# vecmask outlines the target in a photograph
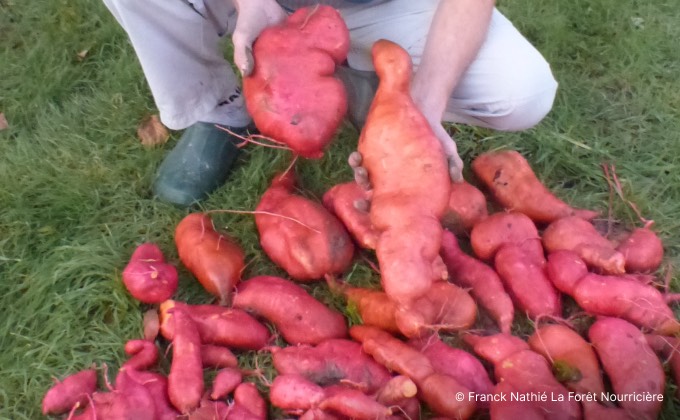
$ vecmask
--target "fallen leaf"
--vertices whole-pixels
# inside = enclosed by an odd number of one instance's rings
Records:
[[[166,127],[160,122],[158,115],[154,115],[145,119],[138,127],[137,134],[142,144],[146,147],[153,147],[164,144],[168,141],[170,134]]]
[[[89,52],[88,48],[80,51],[76,54],[76,59],[79,61],[83,61],[87,56]]]
[[[7,129],[9,126],[6,118],[4,114],[5,113],[0,113],[0,131]]]

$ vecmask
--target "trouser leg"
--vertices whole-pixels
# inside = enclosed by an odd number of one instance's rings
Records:
[[[221,37],[233,31],[236,18],[236,10],[229,0],[108,0],[103,1],[126,32],[137,55],[159,111],[162,122],[171,129],[183,129],[198,121],[213,122],[234,126],[245,126],[250,120],[239,94],[238,80],[230,65],[225,59],[220,45]],[[230,103],[228,107],[219,107],[224,102]]]

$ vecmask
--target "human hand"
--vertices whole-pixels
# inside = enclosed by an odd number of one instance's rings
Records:
[[[463,182],[463,177],[462,172],[464,164],[458,154],[456,142],[448,133],[444,128],[441,123],[437,123],[433,124],[430,124],[436,136],[442,145],[445,154],[447,158],[449,174],[453,182]]]
[[[244,77],[250,75],[254,66],[254,61],[252,51],[252,45],[255,40],[266,27],[280,23],[288,16],[285,11],[275,0],[235,0],[235,5],[238,11],[236,26],[232,35],[232,41],[234,49],[234,63]]]

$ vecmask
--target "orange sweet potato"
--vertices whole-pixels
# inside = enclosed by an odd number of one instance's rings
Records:
[[[368,212],[357,207],[359,203],[368,199],[368,193],[355,182],[350,182],[336,185],[327,191],[323,197],[323,203],[325,207],[340,219],[349,232],[360,246],[367,249],[375,249],[378,238],[378,233],[372,226]]]
[[[431,128],[410,97],[411,59],[408,53],[398,45],[386,40],[379,40],[372,47],[373,60],[380,82],[357,146],[373,189],[370,213],[371,222],[380,235],[376,248],[381,273],[383,288],[388,295],[400,305],[406,304],[423,295],[440,275],[433,267],[439,253],[442,230],[440,220],[446,209],[450,193],[450,180],[446,158],[441,145]]]
[[[344,338],[347,334],[347,326],[343,315],[329,308],[310,295],[300,286],[290,281],[281,278],[270,276],[258,276],[240,284],[233,301],[234,307],[251,312],[266,319],[275,325],[285,340],[291,344],[317,344],[327,339],[336,338]]]
[[[543,245],[548,253],[560,250],[568,250],[576,252],[589,266],[599,269],[608,274],[623,274],[625,270],[625,260],[623,254],[617,251],[612,243],[601,235],[590,222],[577,217],[566,217],[551,223],[545,230],[542,237]]]
[[[637,228],[627,237],[620,243],[616,249],[622,254],[625,260],[625,268],[627,272],[651,272],[657,269],[660,265],[663,259],[664,253],[663,245],[659,237],[650,228]]]
[[[442,220],[442,224],[452,232],[459,233],[470,231],[475,224],[488,216],[487,202],[485,196],[479,189],[465,181],[461,182],[452,183],[450,195],[447,208]]]
[[[329,274],[339,274],[349,267],[354,253],[354,246],[350,237],[341,222],[320,204],[294,193],[295,179],[292,172],[276,175],[271,185],[263,195],[256,209],[255,219],[260,237],[260,245],[273,262],[284,269],[292,278],[302,281],[315,281]]]
[[[144,243],[136,248],[122,274],[123,281],[127,289],[134,298],[144,303],[159,303],[169,298],[175,293],[178,283],[178,277],[176,268],[172,265],[166,262],[164,257],[158,246],[152,243]]]
[[[499,325],[501,332],[509,333],[514,317],[514,308],[511,298],[506,292],[500,278],[493,269],[475,258],[464,253],[459,247],[455,236],[450,232],[444,231],[442,239],[442,246],[440,254],[448,270],[451,281],[465,288],[469,288],[472,296],[491,316]]]
[[[235,286],[240,280],[244,265],[244,254],[239,245],[226,235],[215,230],[209,216],[201,213],[192,213],[185,217],[177,226],[175,232],[175,241],[180,259],[185,266],[189,269],[208,292],[220,299],[221,303],[227,303]]]
[[[598,214],[592,211],[576,209],[568,205],[554,195],[540,182],[524,157],[516,151],[501,151],[485,153],[474,159],[471,166],[475,174],[491,192],[495,199],[508,210],[518,211],[525,214],[538,223],[549,223],[563,217],[574,216],[587,220],[594,218]]]
[[[509,243],[521,245],[525,245],[527,242],[532,243],[540,238],[538,231],[533,221],[524,214],[516,212],[505,212],[493,214],[476,224],[472,230],[471,235],[471,245],[474,252],[477,257],[483,260],[492,260],[497,250],[503,245]],[[538,246],[532,245],[526,245],[536,248],[536,255],[542,254],[542,250],[539,243]]]
[[[251,75],[244,78],[243,85],[247,108],[260,132],[291,147],[295,153],[310,158],[321,158],[324,147],[329,143],[347,111],[347,96],[342,82],[334,77],[335,66],[343,62],[349,52],[349,32],[339,12],[330,6],[304,7],[289,16],[284,23],[264,29],[252,47],[255,65]]]
[[[355,307],[364,325],[373,326],[394,334],[399,334],[400,331],[395,318],[395,314],[397,309],[397,304],[387,296],[387,294],[381,291],[354,287],[348,287],[342,289],[347,301]]]

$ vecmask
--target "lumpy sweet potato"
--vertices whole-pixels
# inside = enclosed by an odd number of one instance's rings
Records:
[[[441,145],[427,121],[410,98],[411,59],[408,53],[395,43],[385,40],[379,40],[373,45],[372,52],[373,60],[380,82],[358,144],[358,150],[361,154],[373,190],[370,211],[371,222],[380,235],[376,248],[376,252],[380,266],[383,288],[388,295],[400,305],[406,304],[423,295],[439,275],[432,265],[439,257],[442,229],[440,220],[446,209],[450,193],[450,180],[446,158]]]
[[[349,50],[349,32],[339,12],[330,6],[303,7],[291,15],[283,23],[267,28],[260,34],[253,47],[255,65],[251,75],[244,78],[243,85],[247,108],[260,132],[291,147],[295,153],[308,158],[321,158],[324,148],[332,139],[347,110],[347,96],[342,82],[334,77],[335,66],[344,61]]]
[[[323,205],[340,219],[349,232],[361,247],[368,249],[375,249],[378,238],[378,234],[371,224],[369,213],[364,209],[358,208],[359,203],[364,202],[369,199],[367,191],[363,190],[355,181],[336,185],[327,191],[323,197]]]

